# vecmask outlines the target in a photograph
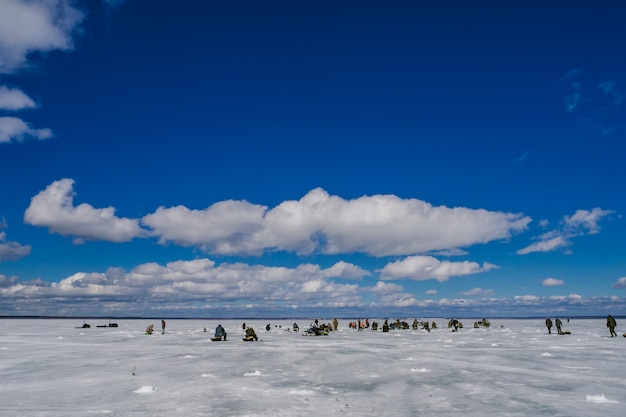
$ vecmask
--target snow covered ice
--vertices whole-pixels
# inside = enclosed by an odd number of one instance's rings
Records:
[[[446,327],[447,320],[435,319],[439,327],[429,332],[423,330],[359,331],[348,328],[348,320],[340,320],[339,330],[326,336],[301,336],[302,330],[310,323],[297,319],[301,332],[290,331],[293,320],[244,320],[257,331],[259,342],[243,342],[242,320],[168,320],[165,334],[144,335],[145,329],[150,323],[160,330],[159,320],[142,319],[118,320],[119,328],[97,328],[105,320],[88,320],[92,328],[81,329],[82,319],[0,319],[0,408],[2,415],[16,417],[51,416],[347,416],[623,416],[626,402],[625,338],[620,335],[611,339],[603,319],[573,319],[563,325],[572,335],[548,334],[542,319],[491,319],[491,328],[473,328],[471,319],[462,320],[465,327],[455,334]],[[221,322],[228,334],[227,342],[210,342],[214,330]]]

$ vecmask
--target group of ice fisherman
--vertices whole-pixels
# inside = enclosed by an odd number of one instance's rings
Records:
[[[616,324],[616,320],[612,315],[608,315],[607,318],[606,327],[609,329],[611,337],[616,337],[617,335],[615,330]],[[556,318],[555,323],[558,334],[562,335],[563,334],[570,334],[570,331],[562,329],[562,321],[558,318]],[[545,324],[548,330],[548,333],[551,334],[551,329],[553,325],[552,319],[548,318],[545,320]],[[626,333],[622,336],[626,337]],[[569,319],[566,320],[569,322]]]

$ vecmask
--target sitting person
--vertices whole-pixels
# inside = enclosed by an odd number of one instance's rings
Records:
[[[216,328],[215,333],[215,337],[218,337],[223,338],[224,341],[226,341],[227,334],[221,324],[219,324]]]
[[[146,329],[146,333],[145,334],[147,335],[151,335],[153,332],[154,325],[153,324],[149,325]]]
[[[256,342],[258,339],[258,338],[253,328],[249,327],[246,330],[246,335],[245,340],[247,340],[249,341],[254,339]]]

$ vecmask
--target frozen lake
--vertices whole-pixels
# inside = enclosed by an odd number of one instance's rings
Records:
[[[297,320],[301,332],[288,331],[295,320],[245,320],[259,335],[259,342],[243,342],[242,320],[167,320],[166,332],[162,335],[160,320],[141,319],[117,320],[119,328],[97,328],[109,320],[87,320],[93,327],[81,330],[82,319],[0,319],[0,408],[3,416],[20,417],[49,416],[346,416],[623,416],[626,403],[626,342],[618,320],[618,338],[611,338],[604,319],[573,319],[563,326],[571,335],[548,334],[542,320],[491,319],[491,328],[472,328],[473,320],[462,320],[465,327],[456,333],[449,331],[446,319],[434,319],[439,328],[429,332],[425,330],[357,331],[348,327],[348,320],[339,320],[339,330],[326,336],[301,336],[309,321]],[[220,322],[228,333],[228,342],[210,342],[215,328]],[[155,335],[144,334],[146,326],[154,323]]]

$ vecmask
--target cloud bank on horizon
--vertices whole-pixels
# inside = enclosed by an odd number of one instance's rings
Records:
[[[273,206],[231,199],[214,202],[200,209],[182,205],[156,206],[152,212],[135,217],[119,215],[114,202],[99,208],[88,202],[75,202],[80,176],[45,179],[47,185],[23,205],[23,223],[69,239],[77,246],[103,242],[122,246],[138,241],[154,242],[163,247],[190,248],[196,259],[141,263],[126,269],[112,265],[105,271],[78,271],[53,283],[41,277],[25,280],[15,275],[0,273],[0,314],[94,314],[93,302],[98,301],[98,313],[116,315],[140,315],[158,312],[180,316],[224,312],[240,315],[255,311],[278,312],[342,309],[346,311],[414,308],[441,314],[490,311],[505,315],[518,311],[575,311],[586,314],[616,307],[625,312],[624,299],[612,296],[590,297],[574,294],[553,296],[519,295],[508,298],[495,296],[496,290],[471,285],[457,291],[458,298],[445,297],[435,300],[438,290],[429,287],[423,300],[408,286],[421,282],[443,285],[510,268],[484,255],[470,254],[470,250],[490,244],[517,246],[508,252],[520,260],[539,254],[558,253],[570,257],[575,240],[600,234],[602,221],[619,215],[618,210],[599,208],[596,203],[563,216],[554,228],[545,219],[538,223],[543,232],[531,237],[531,244],[521,244],[515,238],[531,231],[532,218],[525,213],[433,204],[416,198],[401,198],[394,194],[374,194],[348,199],[320,188],[307,189],[299,200],[284,200]],[[76,40],[84,31],[88,13],[84,3],[67,0],[5,0],[0,3],[0,78],[0,128],[0,146],[21,146],[27,141],[55,141],[57,128],[40,127],[28,120],[28,116],[46,111],[37,98],[37,92],[6,81],[7,76],[34,72],[45,64],[47,55],[55,52],[76,53]],[[561,111],[598,131],[600,138],[615,138],[625,127],[619,116],[626,95],[622,80],[609,78],[583,79],[585,68],[568,66],[572,69],[559,79]],[[0,264],[27,259],[38,246],[17,242],[0,211]],[[563,288],[572,281],[555,275],[533,277],[540,287]],[[538,152],[522,146],[508,159],[520,167],[529,164]],[[264,257],[277,254],[298,257],[298,266],[272,266]],[[102,0],[101,5],[114,14],[126,0]],[[612,289],[626,289],[626,277],[621,277],[611,284]],[[472,256],[481,261],[441,259]],[[522,285],[517,293],[527,292]]]

